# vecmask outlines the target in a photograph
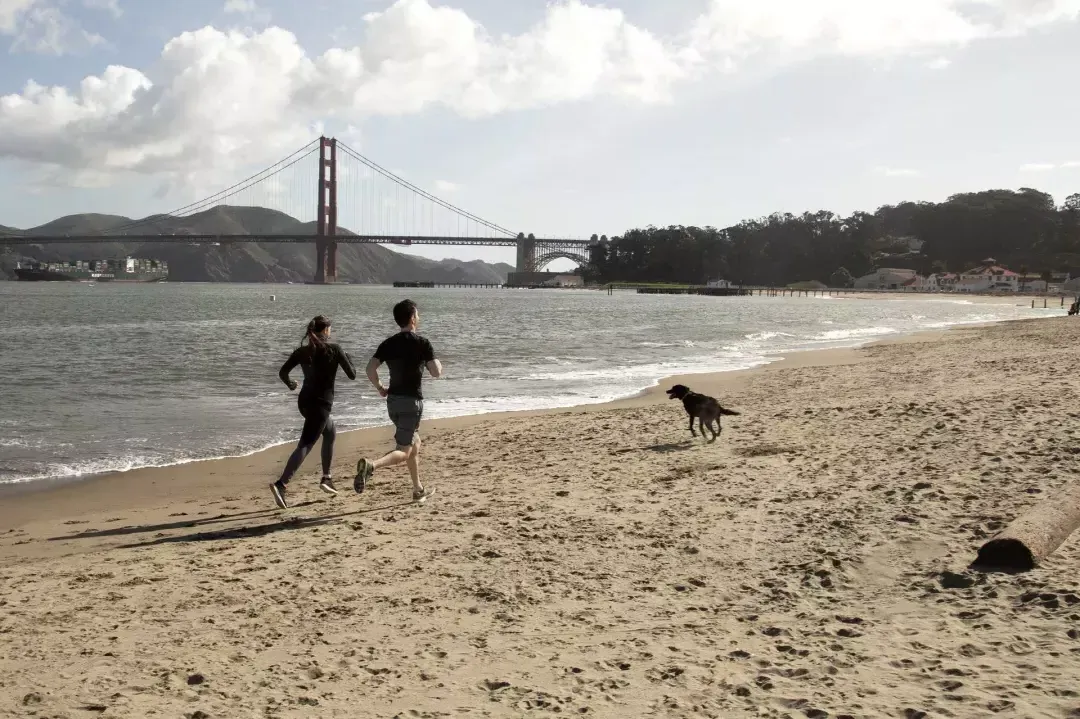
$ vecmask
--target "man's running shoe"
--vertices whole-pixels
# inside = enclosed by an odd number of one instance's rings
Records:
[[[338,493],[330,476],[323,476],[319,486],[322,491],[330,495],[337,495]]]
[[[424,503],[428,498],[434,494],[434,489],[429,487],[424,487],[423,489],[413,492],[413,501],[417,503]]]
[[[353,484],[354,490],[357,494],[362,493],[366,488],[367,481],[370,479],[374,471],[373,463],[366,459],[362,458],[357,463],[357,469]]]
[[[271,485],[272,492],[276,503],[278,507],[284,509],[289,508],[285,498],[286,486],[282,482],[278,481]]]

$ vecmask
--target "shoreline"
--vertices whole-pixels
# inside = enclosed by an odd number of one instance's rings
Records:
[[[916,336],[928,332],[947,331],[957,328],[994,325],[1000,322],[1029,321],[1032,317],[1019,320],[1003,320],[962,322],[938,328],[922,329],[858,341],[850,346],[814,348],[810,347],[791,350],[777,350],[765,353],[769,358],[750,367],[676,374],[660,376],[650,384],[620,397],[576,404],[511,410],[498,410],[424,419],[424,423],[441,422],[498,416],[530,416],[534,414],[555,413],[583,408],[600,408],[643,397],[659,386],[676,378],[705,377],[758,370],[786,361],[792,356],[806,353],[841,352],[863,348],[882,342]],[[139,472],[169,470],[199,464],[248,458],[296,444],[294,438],[237,454],[183,459],[164,464],[143,466],[78,475],[24,478],[0,483],[0,499],[41,491],[57,489],[70,485]],[[392,426],[389,420],[372,425],[339,430],[338,437],[357,432],[375,431]],[[358,375],[357,382],[363,379]]]
[[[242,455],[191,460],[157,467],[145,467],[93,475],[0,484],[0,527],[17,528],[22,517],[27,521],[76,513],[85,514],[106,509],[96,498],[121,492],[135,506],[146,507],[178,495],[168,488],[180,489],[187,501],[208,489],[220,487],[220,481],[212,478],[230,474],[247,475],[245,471],[261,465],[272,471],[261,478],[267,486],[275,478],[296,444],[291,440]],[[622,398],[595,403],[539,409],[498,411],[424,420],[424,441],[479,425],[556,415],[587,414],[642,407],[660,398],[665,399],[663,386],[676,383],[732,389],[755,374],[860,363],[859,352],[881,345],[934,341],[968,330],[1019,322],[1040,322],[1046,317],[959,324],[872,339],[847,347],[797,350],[750,368],[663,376],[650,385]],[[342,485],[338,492],[351,495],[351,486],[346,487],[357,452],[363,450],[376,457],[388,450],[392,426],[388,423],[340,431],[335,446],[334,475]],[[319,474],[317,453],[311,453],[294,478],[293,485],[303,484],[311,474]],[[350,456],[348,472],[342,474],[341,467],[345,456]]]
[[[619,397],[593,402],[526,409],[492,411],[426,419],[424,424],[490,417],[517,416],[531,416],[536,413],[572,411],[581,408],[602,408],[645,396],[658,386],[675,378],[710,376],[758,370],[784,362],[791,356],[807,353],[848,351],[917,335],[968,327],[986,326],[1002,322],[1024,321],[1049,318],[1024,318],[1018,319],[960,322],[942,327],[932,327],[857,341],[847,346],[818,348],[806,347],[790,350],[772,350],[764,353],[765,360],[747,368],[715,370],[659,376],[650,384]],[[134,473],[175,470],[210,463],[244,459],[294,446],[296,440],[288,439],[237,454],[181,459],[163,464],[142,466],[77,475],[25,478],[0,483],[0,500],[45,491],[55,491],[71,486]],[[377,424],[340,430],[338,438],[357,432],[373,432],[389,427],[390,423],[386,421]],[[939,298],[941,294],[927,293],[893,293],[903,299],[920,299]],[[981,304],[1002,304],[1002,296],[971,296]],[[872,294],[856,295],[834,299],[883,299]],[[941,298],[947,302],[963,301],[964,298]]]
[[[506,417],[527,417],[581,410],[600,411],[650,396],[663,384],[679,381],[686,384],[693,378],[713,378],[762,370],[771,367],[804,366],[817,366],[817,362],[804,362],[797,359],[799,355],[823,353],[846,353],[879,344],[905,340],[923,335],[974,327],[982,327],[1011,322],[1036,321],[1050,318],[1023,318],[1019,319],[961,322],[943,327],[922,329],[863,340],[848,346],[773,351],[773,357],[751,367],[725,370],[711,370],[660,376],[649,385],[620,397],[594,402],[529,409],[501,410],[423,419],[426,426],[433,427],[434,422],[453,423],[468,426],[488,418],[494,420]],[[32,478],[0,483],[0,499],[5,501],[30,494],[61,491],[74,486],[139,473],[154,473],[174,471],[215,463],[242,460],[295,447],[295,439],[271,444],[239,454],[177,460],[166,464],[142,466],[90,474]],[[339,430],[338,439],[360,432],[376,432],[391,427],[391,422],[387,421],[378,424]],[[876,299],[872,297],[855,297],[851,299]],[[4,515],[0,511],[0,523]],[[823,367],[830,363],[827,359]]]

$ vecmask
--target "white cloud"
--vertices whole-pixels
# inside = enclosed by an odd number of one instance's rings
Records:
[[[460,189],[458,184],[448,181],[439,179],[435,181],[434,185],[437,192],[452,193]]]
[[[93,47],[106,44],[103,37],[95,33],[91,33],[80,27],[76,21],[56,7],[38,4],[28,9],[21,18],[16,36],[10,48],[11,52],[31,52],[45,54],[61,55],[80,52]]]
[[[1053,163],[1028,163],[1020,167],[1020,172],[1043,172],[1055,170],[1059,167]]]
[[[877,167],[879,168],[875,168],[875,172],[886,177],[915,177],[921,174],[918,170],[907,168]]]
[[[83,5],[88,8],[110,12],[115,17],[120,17],[122,14],[122,10],[119,4],[118,0],[83,0]]]
[[[949,59],[944,57],[939,57],[927,63],[926,68],[933,70],[942,70],[948,68],[953,62]]]
[[[236,14],[243,15],[252,20],[258,23],[268,23],[271,19],[271,13],[257,4],[255,0],[226,0],[223,7],[223,12],[227,14]]]
[[[1059,164],[1055,163],[1030,163],[1020,166],[1020,172],[1046,172],[1061,169],[1065,169],[1080,168],[1080,161],[1067,161]]]
[[[0,0],[0,33],[9,35],[15,33],[19,25],[20,20],[28,10],[38,2],[38,0]]]
[[[29,81],[23,92],[0,98],[0,158],[13,158],[55,169],[57,177],[77,170],[96,181],[121,172],[171,175],[170,182],[182,182],[203,172],[274,160],[310,140],[321,121],[360,125],[370,116],[415,113],[440,106],[470,118],[610,96],[643,103],[668,102],[676,86],[713,72],[729,72],[750,62],[792,62],[822,53],[882,57],[906,54],[932,57],[980,38],[1013,34],[1078,16],[1080,0],[716,0],[681,37],[664,39],[630,23],[620,10],[564,0],[551,4],[540,22],[520,35],[493,35],[462,11],[421,0],[398,0],[386,10],[364,15],[364,33],[353,43],[310,57],[290,32],[272,26],[260,31],[228,31],[207,27],[172,38],[153,65],[142,70],[114,65],[74,87],[44,87]],[[0,0],[0,27],[19,25],[41,0]],[[224,8],[246,13],[259,10],[253,0],[227,0]]]
[[[695,25],[693,48],[704,55],[719,53],[743,58],[761,52],[778,53],[789,56],[829,54],[860,56],[883,56],[924,52],[959,47],[981,38],[1017,35],[1040,26],[1076,18],[1080,13],[1080,0],[877,0],[870,2],[862,0],[711,0],[708,12]]]

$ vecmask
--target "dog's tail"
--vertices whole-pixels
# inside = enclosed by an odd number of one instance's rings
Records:
[[[720,407],[720,415],[739,416],[740,412]]]

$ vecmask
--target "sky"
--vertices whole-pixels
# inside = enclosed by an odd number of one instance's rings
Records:
[[[0,225],[28,228],[71,213],[98,212],[139,217],[176,208],[272,163],[326,133],[429,192],[503,227],[549,237],[615,236],[635,226],[681,224],[724,226],[773,212],[827,209],[842,213],[908,200],[941,200],[955,192],[1035,186],[1061,200],[1080,189],[1080,94],[1074,74],[1080,65],[1080,0],[608,0],[604,4],[575,0],[187,0],[0,0]],[[513,250],[430,247],[409,250],[426,256],[513,262]]]

